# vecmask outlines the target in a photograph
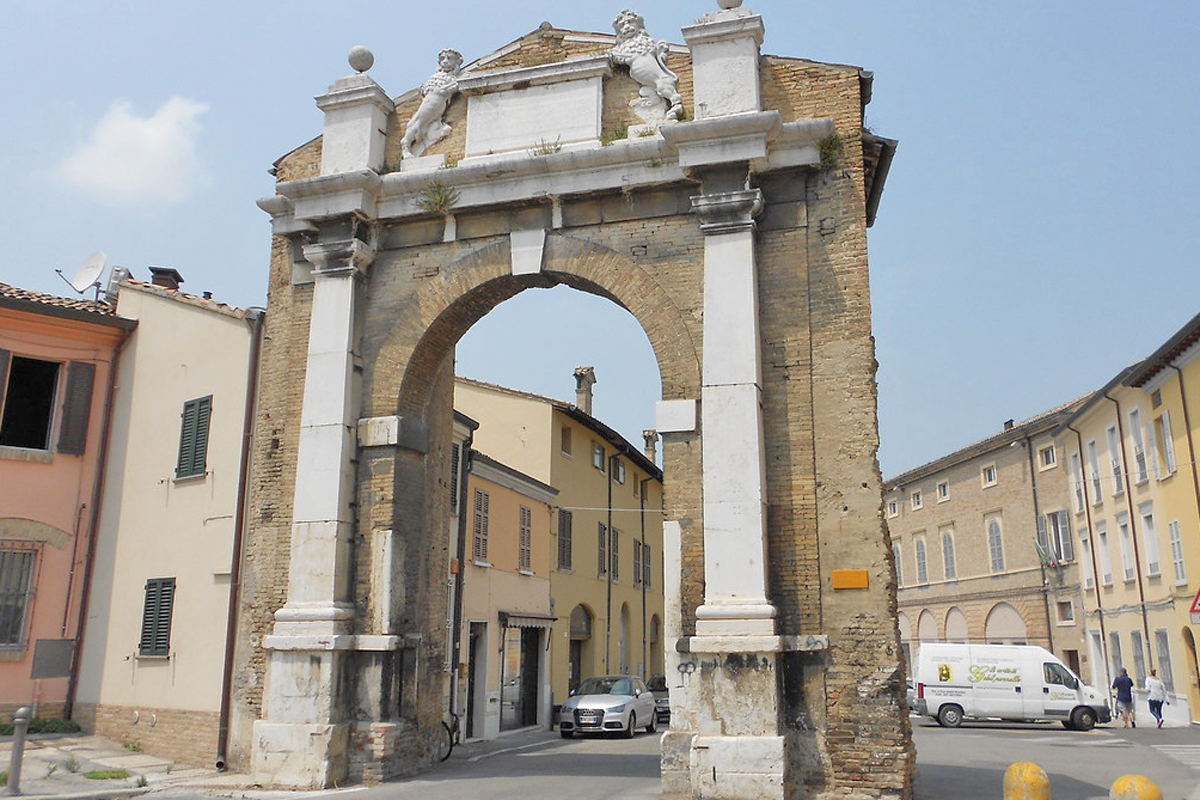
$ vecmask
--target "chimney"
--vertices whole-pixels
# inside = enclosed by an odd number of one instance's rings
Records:
[[[175,268],[150,266],[149,270],[152,276],[152,284],[158,286],[173,290],[178,290],[180,285],[184,280],[181,274]]]
[[[578,367],[573,371],[576,383],[576,406],[589,415],[592,414],[593,386],[596,382],[595,371],[594,367]]]
[[[1014,426],[1014,419],[1010,419],[1005,422],[1003,427],[1004,431],[1012,430]]]
[[[645,445],[644,449],[644,453],[647,459],[652,463],[656,463],[656,449],[658,434],[655,429],[647,429],[642,432]]]

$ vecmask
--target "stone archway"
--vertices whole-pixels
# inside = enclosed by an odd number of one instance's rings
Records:
[[[489,102],[552,126],[563,115],[597,113],[597,127],[625,125],[637,86],[604,55],[550,56],[540,50],[552,32],[568,51],[566,32],[540,29],[458,82],[463,95],[446,106],[451,133],[432,153],[385,170],[412,106],[401,109],[365,74],[342,79],[318,102],[327,113],[326,135],[281,161],[278,194],[260,204],[273,216],[274,243],[247,579],[252,587],[242,619],[237,715],[241,756],[264,782],[307,788],[411,773],[431,763],[444,711],[435,690],[449,662],[445,633],[454,344],[484,313],[521,290],[563,284],[606,297],[628,309],[647,334],[659,363],[664,397],[656,409],[665,471],[663,648],[675,712],[663,743],[663,791],[695,797],[844,797],[857,790],[895,799],[910,797],[912,757],[895,614],[895,577],[881,515],[865,232],[877,204],[885,142],[860,128],[869,81],[858,69],[759,56],[762,19],[736,8],[707,16],[690,28],[684,98],[697,109],[694,121],[662,125],[610,147],[586,138],[560,151],[536,143],[556,140],[549,128],[511,152],[488,152],[471,140],[471,110]],[[565,104],[531,109],[530,80]],[[859,731],[858,737],[825,736],[831,729]]]
[[[1025,621],[1014,607],[1007,603],[998,603],[989,611],[985,626],[985,641],[990,644],[1027,644],[1027,629]]]

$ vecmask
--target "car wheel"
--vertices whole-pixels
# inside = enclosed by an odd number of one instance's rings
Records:
[[[1092,730],[1096,723],[1096,713],[1090,708],[1082,707],[1076,709],[1073,713],[1071,719],[1075,730],[1086,732]]]
[[[657,711],[650,713],[650,722],[644,727],[647,734],[654,734],[657,730]]]
[[[951,704],[941,706],[938,713],[937,720],[942,727],[955,728],[961,725],[963,718],[963,713],[961,707]]]
[[[637,718],[635,712],[631,712],[627,727],[624,732],[625,738],[631,739],[635,736]]]
[[[560,734],[561,738],[566,739],[572,739],[575,733],[571,730],[564,730],[560,729]]]

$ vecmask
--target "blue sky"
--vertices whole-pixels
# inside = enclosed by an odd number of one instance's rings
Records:
[[[1153,349],[1200,309],[1199,228],[1187,199],[1194,193],[1194,134],[1200,113],[1200,5],[1176,0],[1135,3],[1071,0],[816,3],[760,0],[746,4],[765,18],[767,52],[862,66],[877,76],[866,122],[901,143],[870,240],[875,335],[878,347],[883,471],[897,473],[1090,390]],[[320,133],[321,117],[311,98],[349,70],[344,59],[351,45],[365,44],[377,55],[372,75],[393,96],[423,82],[446,45],[478,58],[548,21],[560,27],[607,31],[621,4],[445,0],[438,3],[354,2],[64,2],[7,0],[0,29],[0,74],[6,76],[4,122],[0,130],[0,228],[6,251],[0,281],[48,292],[70,291],[55,274],[100,249],[142,278],[150,264],[174,266],[185,275],[185,289],[241,305],[263,305],[269,242],[267,218],[253,202],[274,189],[267,170],[277,157]],[[634,441],[652,423],[658,375],[645,337],[626,313],[602,300],[558,290],[525,293],[486,317],[459,345],[460,373],[571,399],[575,364],[597,366],[597,413]],[[713,0],[658,0],[638,6],[654,36],[680,41],[679,28],[715,7]]]

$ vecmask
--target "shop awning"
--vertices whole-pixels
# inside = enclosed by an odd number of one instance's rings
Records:
[[[525,613],[500,611],[499,616],[501,627],[538,628],[550,629],[557,617]]]

